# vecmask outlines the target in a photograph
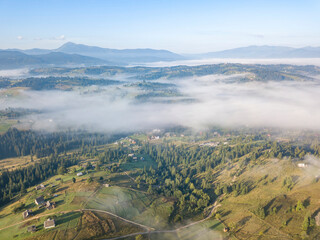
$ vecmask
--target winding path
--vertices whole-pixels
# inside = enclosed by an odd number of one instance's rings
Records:
[[[133,237],[133,236],[149,234],[162,233],[173,233],[177,232],[181,230],[189,227],[200,223],[205,221],[212,217],[213,214],[219,206],[221,206],[222,205],[218,204],[218,199],[213,205],[211,210],[208,216],[205,218],[201,220],[193,222],[184,226],[182,226],[178,228],[170,230],[157,230],[141,232],[134,233],[117,237],[113,238],[103,239],[106,240],[114,240],[121,239],[129,237]]]
[[[213,205],[212,209],[207,217],[203,219],[175,229],[169,230],[156,230],[153,228],[133,221],[126,219],[115,214],[107,211],[95,209],[81,209],[66,211],[54,212],[46,214],[44,214],[29,218],[26,220],[22,221],[0,228],[0,231],[32,220],[41,218],[42,217],[51,215],[56,214],[65,214],[71,212],[75,212],[88,211],[105,213],[119,219],[128,223],[133,224],[145,229],[147,231],[134,233],[118,237],[107,239],[110,240],[115,239],[119,239],[127,237],[146,234],[161,233],[171,233],[176,232],[194,225],[203,222],[207,220],[212,216],[216,209],[216,208],[220,206],[219,204],[218,206],[218,201],[216,201]]]
[[[139,232],[126,235],[113,238],[105,239],[106,240],[113,240],[140,235],[159,233],[173,233],[205,221],[212,217],[213,214],[220,205],[219,203],[218,205],[219,197],[214,203],[210,212],[208,216],[205,218],[201,220],[193,222],[184,226],[179,227],[179,228],[168,230],[155,230],[154,228],[126,219],[115,214],[104,210],[94,209],[79,209],[66,211],[54,212],[49,213],[36,216],[27,219],[23,221],[22,221],[0,228],[0,231],[32,220],[41,218],[42,217],[51,215],[56,214],[63,214],[71,212],[77,212],[88,211],[105,213],[123,221],[132,224],[136,225],[146,230],[146,231],[143,232]],[[88,200],[86,201],[84,205],[98,192],[99,188],[90,195]],[[126,174],[131,178],[127,173]]]
[[[130,223],[138,226],[147,230],[148,231],[155,230],[154,228],[138,223],[124,218],[110,212],[102,210],[92,209],[82,209],[82,211],[87,211],[98,212],[105,213],[119,219],[128,223]]]

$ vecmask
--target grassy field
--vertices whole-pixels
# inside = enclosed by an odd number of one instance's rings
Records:
[[[9,128],[17,123],[17,120],[11,120],[4,118],[0,118],[0,134],[5,133]]]
[[[98,209],[107,211],[113,213],[117,215],[137,222],[149,226],[159,228],[163,227],[167,227],[168,219],[170,214],[172,210],[172,206],[173,202],[168,201],[164,198],[160,198],[154,195],[150,195],[146,193],[120,187],[114,186],[115,187],[103,188],[94,196],[90,198],[86,206],[85,207],[89,209]]]
[[[286,159],[280,160],[272,160],[268,159],[263,165],[258,165],[248,168],[243,174],[238,177],[231,177],[229,172],[225,170],[220,172],[219,180],[229,183],[231,185],[235,182],[250,182],[254,183],[251,190],[248,194],[235,196],[234,194],[229,194],[222,199],[219,213],[222,217],[222,221],[233,230],[238,239],[302,239],[304,234],[302,230],[302,224],[306,215],[312,215],[320,210],[319,199],[320,199],[319,182],[315,182],[313,177],[303,170],[296,167],[297,165]],[[294,184],[292,191],[283,186],[283,180],[289,176],[293,178]],[[320,229],[316,227],[309,232],[309,239],[317,239]],[[262,218],[256,215],[256,211],[261,205],[266,211],[266,217]],[[296,210],[296,205],[299,200],[305,205],[302,210]]]
[[[222,232],[224,227],[222,223],[216,220],[212,219],[201,223],[181,230],[173,233],[164,233],[154,234],[150,235],[150,239],[155,240],[161,240],[165,239],[169,240],[173,240],[177,239],[182,240],[193,240],[197,239],[206,240],[223,240],[228,235]]]
[[[0,162],[0,169],[4,169],[13,170],[20,167],[25,167],[29,165],[29,164],[33,164],[32,160],[31,162],[31,157],[29,154],[28,156],[24,156],[11,158],[1,159]],[[39,160],[36,156],[33,156],[33,161],[35,162]]]
[[[90,198],[93,195],[100,185],[96,182],[89,184],[85,181],[88,175],[77,177],[76,184],[71,181],[75,174],[68,174],[61,176],[55,176],[44,182],[46,189],[37,191],[33,188],[28,189],[28,193],[18,201],[3,207],[0,211],[0,234],[0,239],[25,239],[30,237],[32,239],[87,239],[94,236],[108,237],[117,236],[143,230],[136,226],[123,222],[110,216],[101,216],[104,214],[95,217],[91,214],[79,212]],[[13,213],[13,208],[21,202],[25,203],[25,209],[32,210],[35,218],[23,223],[22,212]],[[40,208],[34,203],[34,199],[40,196],[44,196],[45,200],[49,200],[56,203],[56,208],[48,211],[44,208]],[[56,228],[47,230],[43,228],[43,222],[49,217],[54,218],[56,222]],[[27,226],[36,224],[38,232],[32,234],[27,232]],[[52,185],[56,186],[55,196],[50,195],[48,190]],[[101,227],[95,231],[90,230],[92,227],[97,225]],[[55,179],[60,177],[62,180],[56,181]]]

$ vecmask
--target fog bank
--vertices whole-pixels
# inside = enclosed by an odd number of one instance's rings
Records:
[[[22,120],[31,124],[34,129],[43,129],[52,130],[68,128],[84,128],[96,131],[115,131],[142,130],[148,128],[155,128],[178,125],[200,129],[213,125],[219,125],[227,127],[247,126],[254,127],[274,127],[312,129],[320,129],[320,109],[318,105],[320,101],[320,85],[316,82],[250,82],[244,83],[232,81],[233,76],[228,77],[216,75],[211,75],[203,77],[177,79],[170,81],[175,83],[182,97],[171,97],[171,100],[191,99],[195,101],[155,102],[151,99],[138,103],[134,97],[140,90],[127,87],[109,87],[84,94],[80,91],[21,91],[20,97],[1,99],[1,108],[12,107],[19,107],[39,110],[43,113],[26,116]]]
[[[254,59],[226,58],[211,58],[207,59],[187,60],[180,61],[162,62],[157,62],[149,63],[145,64],[145,66],[152,67],[167,67],[181,65],[193,66],[209,64],[229,63],[252,64],[260,64],[267,65],[278,64],[301,65],[313,65],[320,66],[320,58],[291,58],[269,59]]]

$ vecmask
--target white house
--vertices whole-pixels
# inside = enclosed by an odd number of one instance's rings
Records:
[[[51,228],[55,227],[55,221],[54,220],[49,218],[49,219],[44,222],[44,228],[47,229],[47,228]]]
[[[298,163],[298,167],[301,168],[303,168],[307,167],[307,164],[303,163]]]

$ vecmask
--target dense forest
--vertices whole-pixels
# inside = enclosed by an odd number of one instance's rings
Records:
[[[77,77],[79,78],[71,77],[41,77],[37,78],[31,77],[33,78],[28,78],[15,82],[11,84],[11,87],[26,87],[30,88],[34,90],[43,90],[62,89],[70,87],[79,86],[85,86],[98,85],[102,86],[118,84],[120,83],[119,81],[104,79],[90,79],[86,77]]]
[[[149,193],[155,193],[169,197],[174,197],[176,200],[171,217],[172,222],[180,221],[202,211],[211,204],[222,194],[227,194],[232,193],[235,195],[246,194],[255,187],[255,183],[243,182],[235,182],[232,186],[220,184],[216,180],[216,176],[212,174],[212,170],[216,168],[228,168],[230,161],[240,161],[240,169],[233,175],[240,175],[246,167],[250,167],[256,164],[261,164],[263,160],[273,158],[301,159],[307,154],[312,154],[316,156],[320,156],[320,145],[314,145],[296,146],[287,142],[268,141],[262,140],[261,136],[256,136],[252,137],[240,138],[234,140],[235,144],[231,147],[230,145],[214,147],[205,147],[185,145],[177,146],[173,144],[142,144],[137,153],[151,157],[157,164],[157,168],[144,169],[136,178],[137,187],[139,188],[141,184],[146,185]],[[105,152],[100,163],[111,162],[115,159],[121,159],[120,163],[132,160],[127,157],[127,152],[120,147],[119,149]],[[293,186],[289,179],[284,184],[289,188]]]
[[[11,157],[23,156],[28,155],[34,155],[38,157],[43,157],[48,156],[52,154],[57,154],[65,152],[72,149],[80,147],[83,145],[93,145],[104,144],[112,140],[118,136],[111,137],[104,134],[87,133],[82,131],[58,132],[51,133],[43,132],[37,132],[30,130],[22,131],[15,128],[11,128],[5,133],[0,136],[0,159]]]
[[[58,156],[61,153],[66,153],[66,151],[73,149],[78,148],[81,154],[92,152],[94,148],[93,146],[104,144],[119,138],[121,135],[108,136],[110,135],[101,134],[87,133],[82,131],[66,132],[57,132],[53,133],[43,132],[37,132],[29,130],[24,131],[13,128],[0,136],[0,159],[20,156],[31,155],[31,162],[33,155],[43,159],[23,168],[16,169],[12,171],[7,170],[0,172],[0,205],[8,202],[18,193],[24,193],[25,189],[38,183],[54,175],[70,166],[77,164],[80,156],[76,153],[69,155]]]
[[[8,171],[8,170],[1,172],[0,179],[0,206],[8,202],[17,194],[22,194],[26,193],[26,188],[33,186],[41,182],[54,175],[58,174],[58,171],[63,173],[67,167],[77,164],[77,155],[76,154],[60,157],[52,155],[51,157],[47,158],[28,166],[24,168],[17,169],[12,171]]]

